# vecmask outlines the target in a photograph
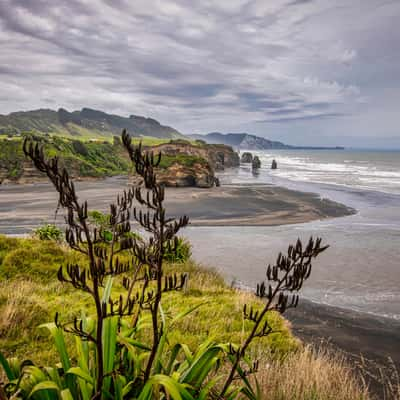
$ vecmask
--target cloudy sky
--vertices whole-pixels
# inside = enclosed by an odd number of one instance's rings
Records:
[[[195,1],[176,0],[0,0],[0,114],[20,110],[64,107],[71,111],[85,106],[123,115],[135,114],[153,117],[185,133],[228,132],[248,132],[294,144],[400,147],[400,0],[209,0]]]

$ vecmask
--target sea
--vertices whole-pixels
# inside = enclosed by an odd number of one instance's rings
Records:
[[[196,261],[216,267],[231,283],[251,289],[265,278],[266,265],[274,262],[279,252],[286,252],[288,244],[293,243],[299,238],[305,243],[310,236],[322,238],[324,243],[329,244],[329,249],[315,260],[311,276],[302,293],[303,297],[311,301],[351,310],[400,320],[400,151],[350,150],[282,150],[250,151],[261,159],[262,166],[257,173],[253,173],[249,164],[220,173],[221,184],[247,185],[252,184],[272,184],[300,191],[317,193],[321,196],[344,204],[357,210],[354,215],[330,219],[324,219],[306,223],[273,227],[191,227],[186,230],[186,235],[193,244],[193,253]],[[271,170],[272,159],[277,161],[278,169]]]

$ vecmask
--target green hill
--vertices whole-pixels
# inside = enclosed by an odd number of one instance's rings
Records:
[[[61,108],[57,111],[48,109],[14,112],[7,115],[0,115],[0,134],[11,135],[9,136],[20,134],[26,132],[31,132],[49,134],[67,137],[72,137],[89,139],[92,138],[112,138],[113,135],[119,135],[122,129],[126,129],[132,136],[144,136],[169,139],[183,137],[183,135],[175,129],[171,127],[162,125],[154,119],[133,115],[127,117],[111,114],[88,108],[83,108],[82,110],[70,112]]]

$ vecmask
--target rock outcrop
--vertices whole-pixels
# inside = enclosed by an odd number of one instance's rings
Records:
[[[261,166],[261,162],[258,156],[254,156],[252,162],[252,169],[255,170],[259,169]]]
[[[215,186],[217,182],[213,170],[209,164],[197,163],[190,167],[181,164],[175,163],[167,169],[156,169],[158,181],[168,187],[190,187],[209,188]]]
[[[238,167],[240,164],[240,159],[238,153],[233,150],[232,147],[224,145],[210,145],[199,143],[193,143],[183,140],[174,140],[151,148],[155,153],[160,152],[165,155],[175,156],[181,154],[200,157],[206,159],[214,170],[218,171],[227,168]]]
[[[236,167],[240,165],[239,155],[229,146],[223,145],[209,145],[202,143],[193,143],[183,140],[175,140],[150,148],[155,153],[161,152],[164,157],[176,157],[177,161],[173,163],[166,168],[159,168],[157,172],[159,181],[167,186],[177,187],[188,186],[192,186],[206,188],[219,185],[219,181],[215,176],[215,171],[223,170],[226,168]]]
[[[241,163],[252,163],[253,157],[251,153],[249,152],[244,152],[241,157]]]

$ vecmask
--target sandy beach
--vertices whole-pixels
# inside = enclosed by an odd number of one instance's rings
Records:
[[[353,214],[354,210],[341,204],[326,199],[322,199],[316,194],[296,191],[270,185],[225,185],[221,187],[209,189],[189,188],[166,188],[166,208],[169,215],[174,216],[186,215],[190,217],[191,224],[195,226],[270,226],[308,222],[314,220],[343,216]],[[0,187],[1,198],[0,203],[0,232],[8,234],[21,234],[28,233],[35,227],[45,222],[54,221],[55,210],[57,209],[57,195],[50,183],[38,183],[29,185],[4,185]],[[122,191],[128,187],[126,178],[120,177],[103,180],[79,182],[76,185],[80,198],[89,201],[89,208],[106,212],[109,205],[116,197],[117,193]],[[62,224],[62,211],[56,219]]]

